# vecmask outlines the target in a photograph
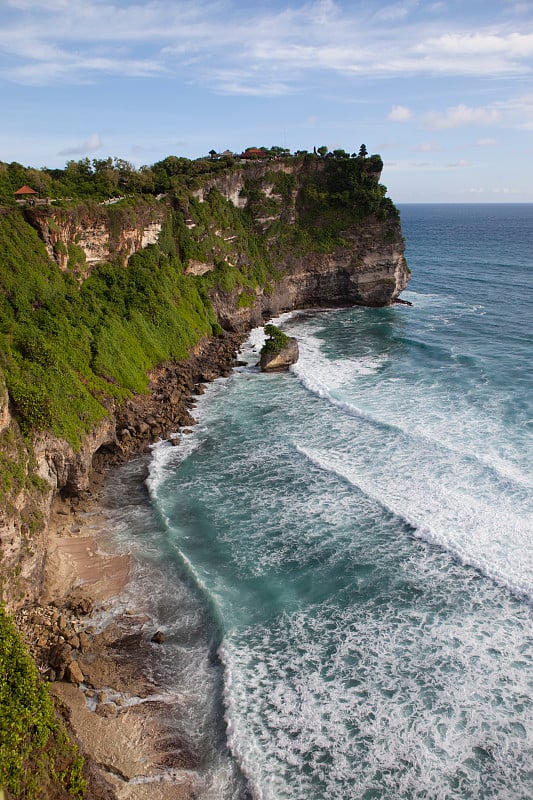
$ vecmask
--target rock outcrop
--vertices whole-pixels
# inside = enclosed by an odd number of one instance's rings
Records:
[[[293,337],[289,337],[287,344],[277,352],[262,352],[259,364],[262,372],[278,372],[287,371],[291,365],[297,362],[299,355],[299,350],[297,340]]]
[[[168,209],[163,205],[139,205],[133,208],[128,207],[81,204],[72,210],[50,207],[27,207],[24,211],[27,220],[37,230],[47,249],[49,255],[62,270],[71,269],[83,280],[88,274],[92,266],[98,263],[112,261],[117,259],[124,265],[131,255],[150,244],[157,242],[164,220],[168,214]]]

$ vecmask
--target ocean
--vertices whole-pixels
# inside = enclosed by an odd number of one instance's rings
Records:
[[[305,311],[282,316],[277,324],[299,341],[300,359],[288,374],[264,375],[256,368],[263,330],[253,331],[241,357],[248,364],[210,385],[194,413],[200,422],[177,448],[163,442],[152,449],[146,483],[138,481],[146,464],[135,461],[113,472],[107,489],[116,545],[131,552],[136,567],[124,605],[134,601],[167,636],[156,679],[183,699],[183,711],[175,730],[199,756],[205,800],[529,800],[533,795],[533,723],[532,608],[533,591],[532,434],[533,205],[404,205],[400,209],[412,280],[402,297],[413,306]]]

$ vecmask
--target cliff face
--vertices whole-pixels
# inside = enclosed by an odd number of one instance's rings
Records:
[[[5,367],[13,394],[10,401],[3,381],[0,387],[1,488],[0,553],[1,594],[13,609],[29,594],[38,594],[46,549],[46,520],[54,492],[74,494],[87,490],[92,467],[103,459],[122,459],[157,438],[193,422],[189,413],[194,385],[227,370],[246,330],[283,311],[304,307],[392,304],[409,280],[398,214],[379,183],[381,161],[340,162],[312,159],[249,164],[199,179],[201,185],[185,186],[171,199],[118,208],[84,204],[71,210],[39,207],[24,210],[28,231],[27,256],[20,256],[24,221],[4,219],[5,230],[18,230],[6,259],[12,261],[11,283],[5,282],[6,308],[14,322],[6,344],[13,348]],[[64,431],[71,430],[77,413],[81,424],[69,442],[55,424],[61,414],[68,415],[60,400],[70,395],[82,410],[71,413]],[[93,294],[83,297],[84,281],[99,262],[120,262],[93,282]],[[73,273],[82,285],[78,293],[48,260],[34,230],[61,271]],[[138,373],[153,369],[149,392],[145,396],[130,368],[134,361]],[[24,261],[34,261],[34,273],[24,274]],[[81,345],[69,362],[72,343]],[[72,314],[55,325],[56,314]],[[122,268],[132,253],[138,253],[126,269]],[[173,335],[180,341],[164,350]],[[64,282],[65,302],[57,299]],[[143,259],[143,247],[155,244]],[[26,424],[26,439],[17,423]],[[38,244],[42,263],[35,261]],[[167,358],[167,367],[156,366]]]
[[[297,308],[326,307],[353,305],[378,306],[390,305],[407,285],[409,278],[409,272],[405,261],[403,240],[393,230],[394,238],[390,239],[391,229],[390,223],[374,220],[371,224],[349,232],[346,237],[346,245],[340,246],[330,253],[295,253],[286,256],[283,261],[277,262],[283,274],[271,290],[257,287],[253,305],[245,309],[236,308],[236,292],[229,294],[215,290],[212,296],[214,306],[222,325],[230,329],[243,329],[251,325],[262,324],[263,320],[285,311]]]
[[[316,161],[309,164],[272,163],[267,166],[258,164],[210,180],[193,194],[200,202],[207,203],[213,189],[249,216],[253,230],[262,238],[277,274],[276,279],[267,286],[256,286],[245,308],[239,306],[240,287],[229,293],[216,289],[210,294],[218,317],[224,328],[240,330],[292,308],[353,305],[380,306],[390,305],[407,285],[410,275],[404,256],[405,248],[398,216],[393,209],[360,214],[356,202],[349,205],[345,196],[336,198],[326,207],[326,192],[316,199],[317,189],[327,189],[332,179],[325,174],[330,165]],[[338,218],[334,225],[334,236],[324,242],[323,238],[309,235],[308,230],[327,234],[338,203]],[[371,191],[379,187],[380,170],[369,169],[366,179]],[[292,226],[307,235],[303,240],[287,243],[287,232]],[[198,275],[213,268],[213,264],[196,261],[194,269]],[[232,256],[238,264],[239,254]]]
[[[40,589],[46,550],[46,522],[52,495],[52,488],[39,478],[37,461],[23,437],[18,424],[10,412],[7,391],[3,379],[0,374],[0,473],[2,478],[0,488],[0,600],[5,600],[9,607],[16,608],[28,597],[37,595]]]
[[[245,215],[252,231],[261,238],[278,274],[268,287],[257,286],[245,310],[238,307],[239,290],[228,295],[216,290],[211,295],[222,326],[231,329],[239,329],[290,308],[355,304],[381,306],[391,304],[408,283],[409,273],[404,256],[404,244],[397,214],[369,213],[358,219],[356,201],[348,210],[344,204],[339,210],[346,224],[336,231],[338,242],[332,241],[327,248],[314,246],[312,242],[280,245],[286,231],[290,226],[327,227],[331,218],[321,219],[321,209],[310,208],[306,198],[310,185],[318,181],[319,188],[328,189],[327,161],[314,161],[309,164],[281,162],[250,163],[203,181],[201,187],[190,190],[189,197],[205,204],[214,190]],[[157,241],[170,210],[168,205],[158,203],[130,208],[95,206],[71,210],[40,208],[26,209],[26,216],[45,244],[48,253],[62,269],[74,268],[80,278],[86,278],[94,264],[118,259],[125,265],[130,255]],[[225,243],[234,242],[235,246],[202,254],[188,261],[185,274],[202,275],[213,270],[216,255],[229,263],[243,262],[235,233],[214,217],[208,224],[208,230]],[[187,202],[177,211],[182,213],[193,238],[199,243],[206,235],[206,229],[190,219]],[[380,170],[370,163],[365,178],[368,185],[379,186]]]
[[[26,207],[25,212],[26,219],[38,232],[46,247],[49,257],[53,259],[63,271],[68,268],[76,271],[81,278],[85,278],[94,264],[112,261],[118,258],[124,265],[132,254],[148,245],[157,242],[167,210],[161,206],[140,206],[126,209],[94,204],[88,207],[81,205],[77,208],[69,209],[42,207]]]

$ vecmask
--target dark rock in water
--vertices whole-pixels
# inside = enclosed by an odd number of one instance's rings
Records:
[[[409,301],[399,298],[395,298],[394,303],[408,306],[412,307],[413,305],[413,303]]]
[[[79,648],[83,653],[89,648],[91,644],[91,640],[88,634],[82,631],[78,636],[79,640]]]
[[[78,616],[92,615],[94,608],[94,604],[91,598],[80,595],[78,596],[74,595],[69,598],[68,606],[74,615],[80,617]]]
[[[76,650],[80,648],[80,641],[78,636],[73,630],[73,632],[69,634],[67,638],[67,642],[72,648]]]
[[[160,631],[159,630],[152,636],[151,641],[158,644],[165,642],[166,638],[164,634]]]
[[[277,352],[262,352],[259,364],[262,371],[267,372],[278,372],[288,370],[291,365],[297,362],[299,356],[299,352],[297,340],[292,336],[288,341],[287,345]]]

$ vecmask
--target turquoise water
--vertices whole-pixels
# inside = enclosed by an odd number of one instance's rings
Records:
[[[148,479],[149,503],[142,503],[134,493],[121,510],[121,536],[138,558],[137,592],[141,586],[153,615],[168,634],[165,675],[195,702],[180,728],[206,757],[205,797],[303,800],[528,799],[533,796],[532,663],[533,536],[531,491],[533,206],[404,206],[400,212],[413,279],[404,295],[414,307],[307,312],[281,318],[282,328],[299,340],[300,360],[288,375],[261,375],[254,367],[262,331],[254,331],[243,353],[248,366],[212,384],[196,410],[200,424],[179,448],[163,444],[154,450]],[[115,494],[124,496],[127,472],[116,476]]]

